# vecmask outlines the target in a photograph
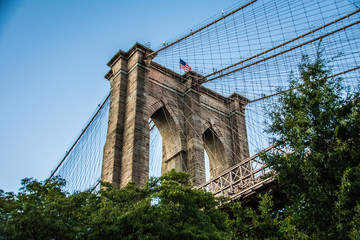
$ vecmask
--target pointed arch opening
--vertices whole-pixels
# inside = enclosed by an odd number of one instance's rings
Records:
[[[149,176],[153,176],[158,177],[162,174],[172,169],[179,171],[184,171],[182,165],[183,160],[181,153],[181,147],[180,130],[169,111],[167,110],[166,106],[162,106],[152,114],[149,120],[150,132],[149,157]]]
[[[208,128],[203,134],[204,149],[206,153],[205,158],[205,162],[206,160],[206,155],[208,156],[209,172],[209,177],[211,178],[215,176],[224,170],[224,163],[226,162],[226,158],[225,151],[223,144],[216,133],[215,132],[212,128]]]
[[[149,152],[149,177],[160,177],[161,175],[162,159],[162,138],[160,133],[154,122],[153,122],[151,118],[149,120],[150,135]]]
[[[204,151],[205,167],[205,180],[206,182],[210,180],[210,170],[209,161],[209,157],[205,148],[204,147]]]

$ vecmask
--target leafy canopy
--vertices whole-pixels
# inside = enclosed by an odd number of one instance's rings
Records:
[[[225,222],[227,216],[218,209],[219,201],[210,194],[193,188],[189,181],[189,175],[185,173],[179,173],[172,170],[158,179],[153,178],[139,190],[134,183],[130,183],[122,189],[118,189],[109,184],[104,183],[102,188],[97,194],[89,191],[75,193],[71,195],[67,194],[62,190],[65,184],[64,179],[54,178],[47,182],[43,183],[28,178],[22,181],[23,186],[18,195],[1,192],[0,201],[0,239],[224,239],[228,231]]]
[[[268,112],[271,120],[268,124],[268,132],[274,136],[273,143],[279,143],[277,148],[290,150],[290,154],[284,151],[270,152],[263,155],[262,159],[277,172],[275,176],[279,184],[284,184],[289,203],[282,209],[273,209],[273,203],[270,193],[263,195],[256,211],[236,203],[232,208],[233,218],[228,221],[232,239],[360,239],[360,111],[359,92],[344,87],[342,78],[332,77],[331,69],[328,68],[329,62],[323,59],[320,51],[315,60],[311,60],[308,56],[304,56],[299,66],[299,77],[290,76],[290,91],[281,94],[277,104],[269,107]]]
[[[285,210],[285,217],[283,225],[288,225],[292,227],[283,227],[282,232],[291,236],[291,232],[301,233],[301,238],[320,239],[347,239],[359,234],[360,223],[355,219],[359,219],[360,166],[360,112],[359,91],[352,92],[343,86],[343,79],[336,77],[332,77],[331,69],[325,67],[330,63],[322,58],[321,52],[319,52],[317,58],[311,62],[308,56],[304,56],[299,67],[300,78],[292,77],[290,83],[292,90],[280,96],[278,105],[274,106],[269,115],[272,121],[269,126],[269,132],[275,135],[274,141],[280,143],[280,148],[286,148],[291,150],[291,154],[284,154],[283,152],[269,153],[264,157],[265,162],[278,172],[276,176],[280,184],[284,184],[291,203]]]

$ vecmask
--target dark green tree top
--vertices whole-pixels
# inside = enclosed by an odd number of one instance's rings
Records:
[[[195,189],[190,183],[188,174],[171,171],[157,179],[153,178],[139,190],[134,183],[130,183],[122,189],[118,189],[109,184],[104,183],[99,193],[88,191],[71,194],[66,194],[63,189],[65,182],[62,178],[54,178],[46,182],[39,182],[32,179],[25,179],[21,182],[23,186],[18,195],[1,192],[0,199],[0,239],[127,239],[223,239],[227,237],[226,215],[218,209],[220,203],[209,193]]]
[[[274,141],[280,143],[279,148],[287,148],[291,153],[278,152],[266,154],[262,159],[276,171],[276,176],[279,182],[285,185],[291,204],[286,210],[287,224],[290,224],[287,231],[300,232],[311,239],[346,239],[359,234],[360,223],[355,220],[359,218],[360,184],[360,109],[359,92],[344,88],[342,78],[333,77],[330,69],[325,66],[330,63],[325,61],[319,53],[316,59],[312,61],[305,55],[299,67],[300,77],[291,77],[290,86],[291,90],[279,96],[279,103],[269,110],[270,122],[268,131],[275,136]]]

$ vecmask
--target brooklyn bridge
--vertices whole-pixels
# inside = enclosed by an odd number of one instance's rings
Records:
[[[216,196],[226,196],[232,199],[245,199],[263,190],[279,188],[273,177],[269,177],[272,171],[260,158],[261,152],[276,151],[282,154],[291,154],[292,149],[281,148],[265,130],[270,121],[267,112],[275,105],[280,95],[293,89],[288,87],[289,76],[298,77],[297,66],[304,54],[315,59],[317,52],[322,51],[326,59],[331,59],[333,75],[343,77],[346,87],[354,88],[359,78],[360,44],[360,9],[348,0],[306,0],[302,1],[280,0],[254,0],[241,2],[238,6],[221,12],[200,25],[191,28],[186,32],[151,49],[149,45],[136,43],[128,50],[119,50],[108,63],[110,70],[105,76],[110,85],[110,92],[99,105],[80,134],[48,177],[59,175],[66,179],[69,192],[99,187],[99,181],[107,181],[121,188],[132,180],[140,186],[146,182],[149,176],[158,176],[171,169],[188,172],[195,187],[211,192]]]

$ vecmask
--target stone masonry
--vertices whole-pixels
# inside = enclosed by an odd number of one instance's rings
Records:
[[[245,119],[245,107],[248,102],[247,99],[235,93],[227,98],[199,84],[204,77],[192,71],[180,75],[146,58],[146,55],[153,51],[137,43],[127,52],[120,51],[112,58],[108,64],[111,69],[105,76],[109,81],[111,86],[110,99],[110,108],[107,138],[104,151],[101,181],[109,182],[118,187],[123,187],[130,181],[136,182],[139,187],[147,181],[149,169],[149,119],[151,118],[159,130],[163,140],[163,150],[162,173],[172,169],[189,172],[194,186],[205,182],[205,171],[204,148],[208,154],[210,165],[210,176],[214,176],[249,156]]]

